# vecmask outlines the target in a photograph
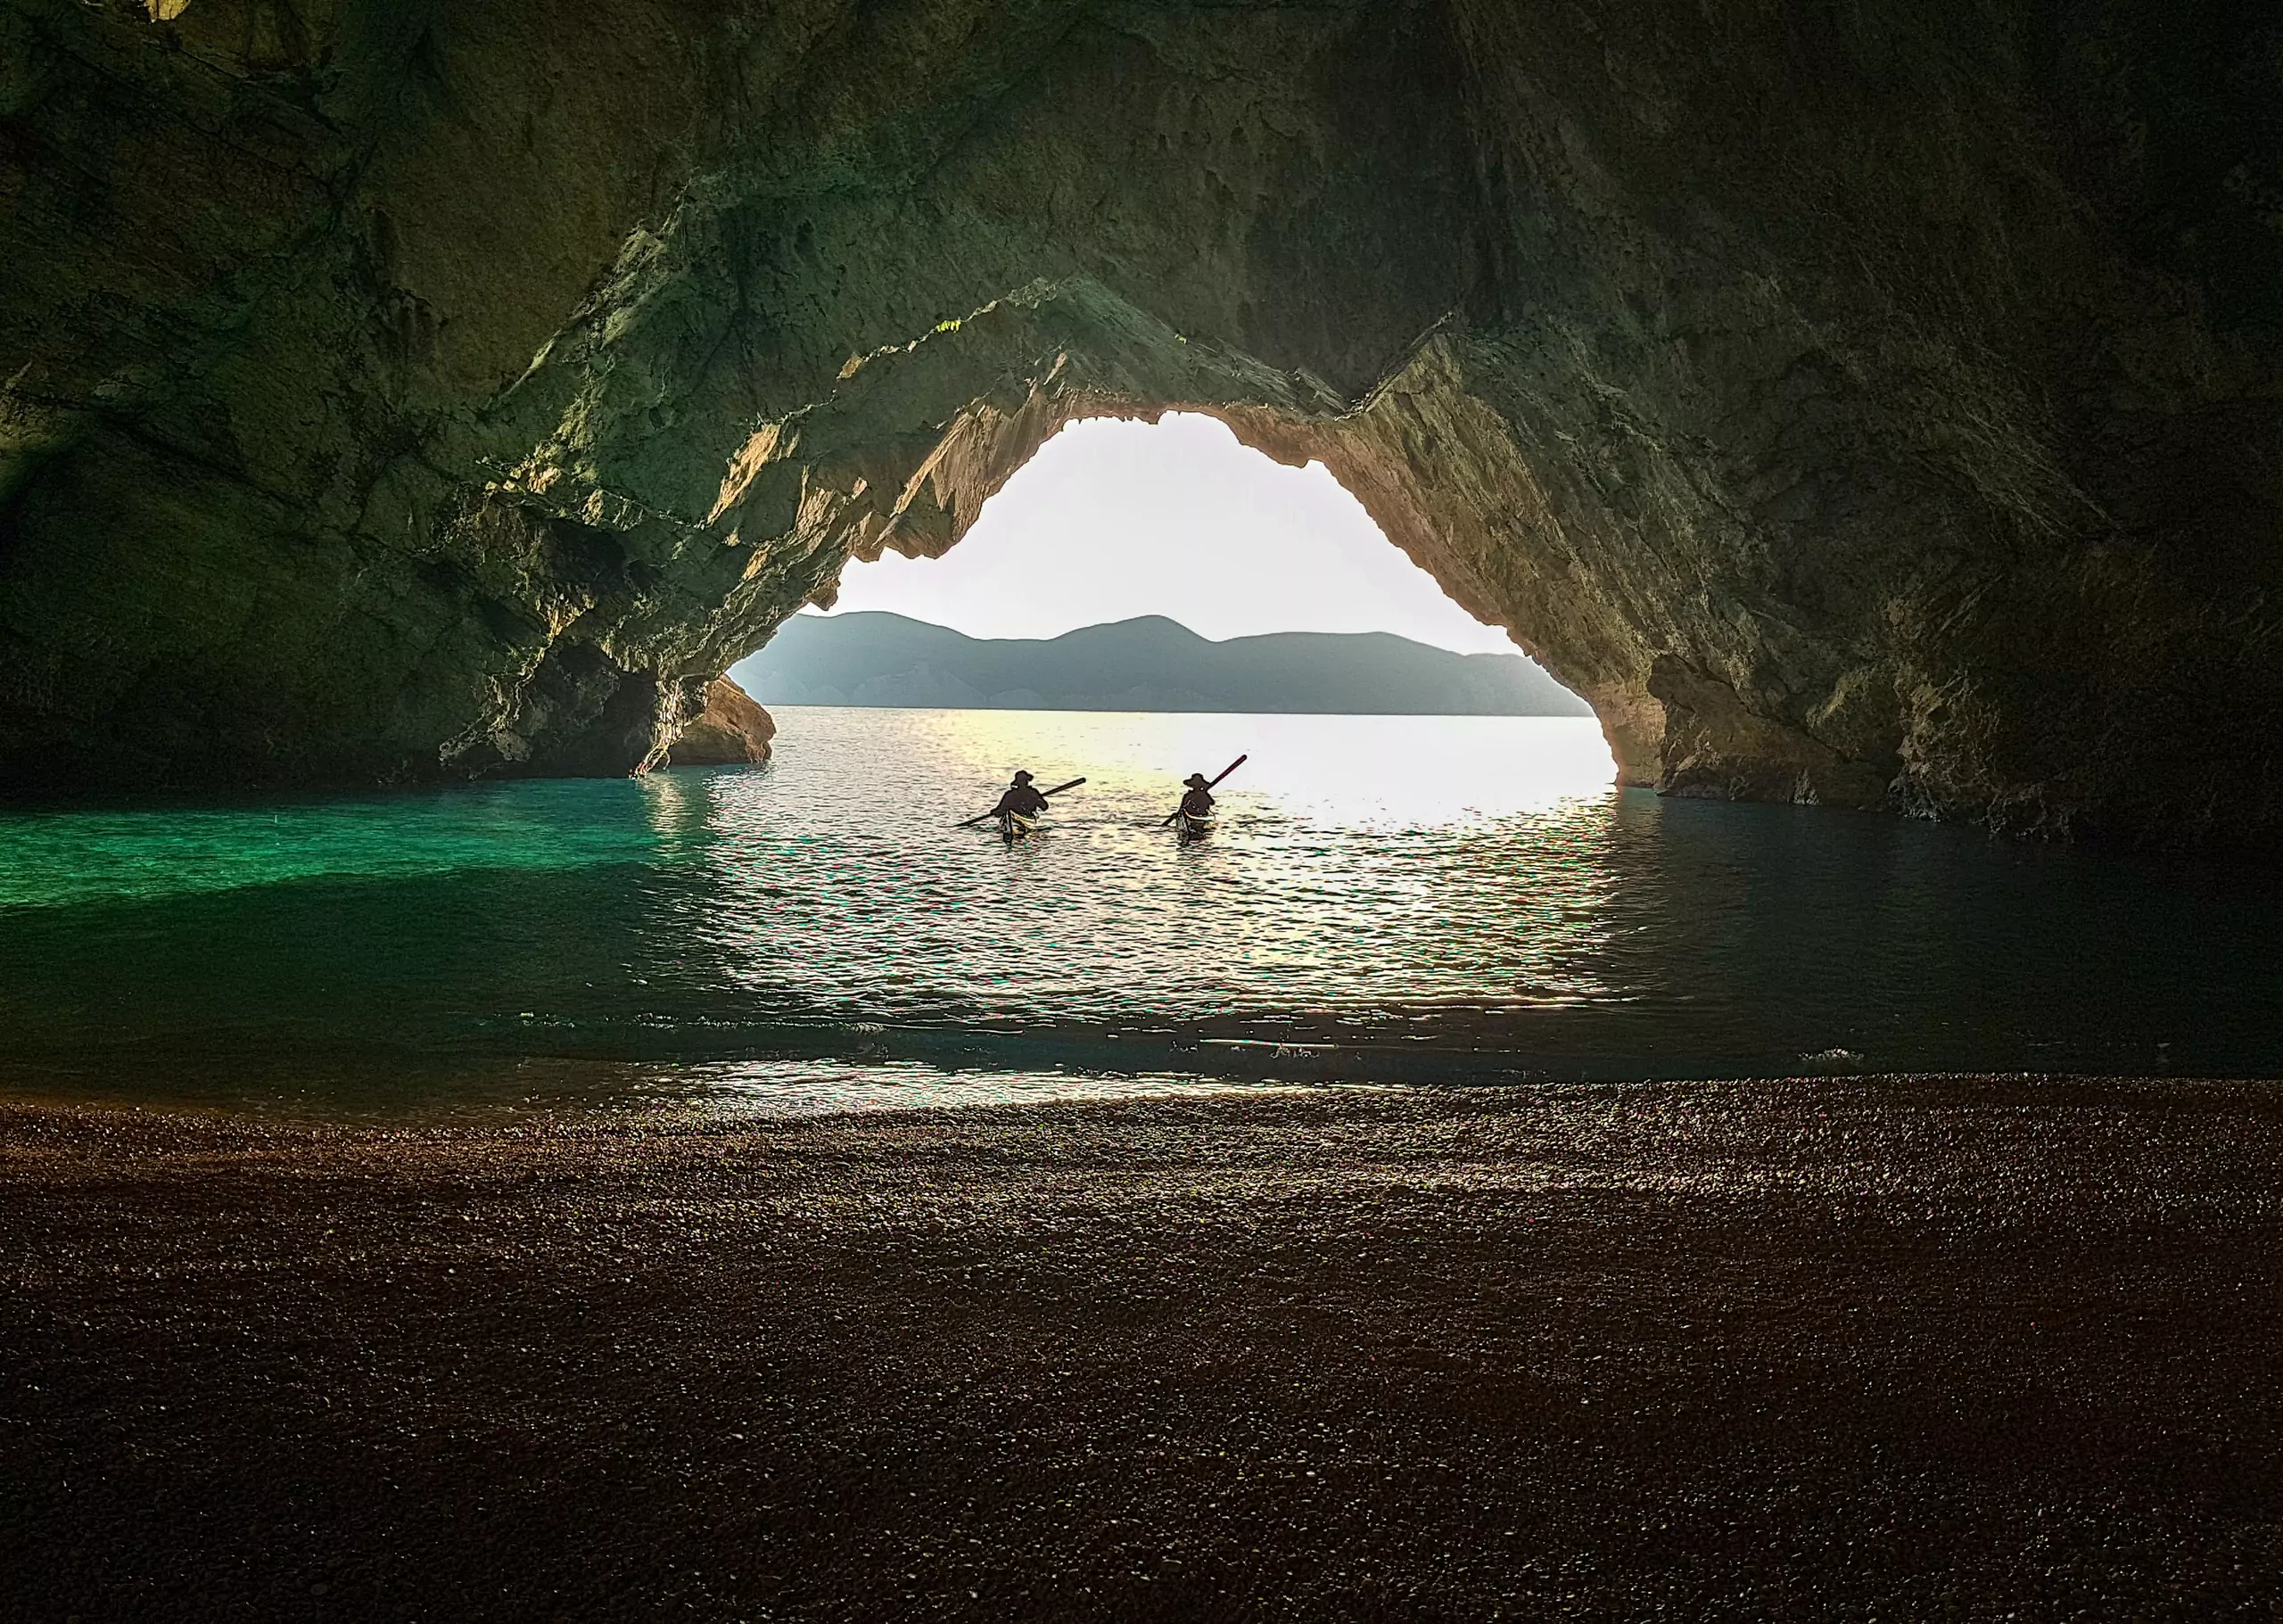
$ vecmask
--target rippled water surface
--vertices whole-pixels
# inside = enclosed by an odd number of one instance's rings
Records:
[[[2231,876],[1992,841],[1971,830],[1828,812],[1669,801],[1616,788],[1595,724],[1555,719],[1276,717],[786,709],[772,767],[474,787],[425,794],[0,813],[0,1077],[29,1087],[359,1109],[538,1096],[765,1101],[789,1108],[1274,1081],[1517,1080],[1907,1068],[2283,1072],[2283,939],[2273,892]],[[988,830],[954,831],[1019,764],[1049,784],[1084,774],[1037,838],[1009,848]],[[1243,751],[1213,837],[1186,847],[1158,826],[1188,771],[1213,772]]]

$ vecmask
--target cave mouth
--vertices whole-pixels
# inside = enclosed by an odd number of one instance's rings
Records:
[[[720,416],[687,409],[627,425],[624,444],[592,445],[596,413],[566,380],[541,392],[548,368],[572,367],[614,382],[639,360],[651,374],[664,368],[649,354],[598,356],[589,347],[641,350],[642,326],[618,321],[585,342],[559,342],[523,385],[574,408],[534,458],[489,490],[485,507],[509,525],[556,530],[613,519],[622,546],[702,559],[725,601],[705,627],[648,617],[648,647],[612,624],[629,666],[677,664],[688,675],[660,683],[655,729],[627,735],[626,754],[652,762],[712,679],[761,647],[803,604],[834,606],[845,568],[900,555],[913,580],[985,523],[985,509],[1070,425],[1079,434],[1173,433],[1201,422],[1243,467],[1302,481],[1364,547],[1389,596],[1441,614],[1442,631],[1414,625],[1430,645],[1517,653],[1592,710],[1622,783],[1659,784],[1669,713],[1649,685],[1648,663],[1569,559],[1512,548],[1517,524],[1568,540],[1542,499],[1533,507],[1486,483],[1485,466],[1513,459],[1512,437],[1465,395],[1460,359],[1441,334],[1386,337],[1376,381],[1357,393],[1304,367],[1277,366],[1247,347],[1185,331],[1147,304],[1089,276],[1035,280],[969,310],[929,321],[916,336],[847,356],[820,397],[744,427],[697,490],[693,478],[648,501],[639,476],[672,445],[678,469],[695,475],[687,427],[720,432]],[[1798,764],[1781,762],[1778,794],[1797,799]],[[1143,535],[1121,550],[1130,563],[1160,551]],[[675,509],[705,518],[672,526],[658,516]],[[1082,528],[1092,516],[1083,503],[1063,523]]]
[[[853,559],[814,611],[788,622],[762,650],[733,666],[729,676],[802,737],[822,723],[790,722],[788,707],[1144,713],[1127,724],[1103,718],[1114,752],[1167,730],[1177,713],[1251,713],[1260,750],[1307,780],[1310,760],[1344,756],[1345,766],[1315,778],[1402,779],[1418,770],[1467,781],[1478,807],[1534,808],[1605,790],[1617,772],[1588,706],[1519,651],[1502,629],[1481,624],[1389,542],[1361,505],[1321,463],[1290,467],[1246,446],[1217,418],[1171,412],[1155,420],[1092,416],[1064,425],[984,503],[959,543],[939,557],[882,548],[877,560]],[[1467,718],[1441,754],[1533,757],[1511,768],[1429,766],[1437,718]],[[1340,717],[1413,719],[1412,752],[1380,726],[1338,732]],[[995,723],[1018,766],[1025,729]],[[1343,797],[1311,792],[1311,805],[1337,818]]]
[[[1483,623],[1451,599],[1426,573],[1392,548],[1362,506],[1319,461],[1290,468],[1243,444],[1217,418],[1171,412],[1158,419],[1083,418],[1063,425],[981,508],[976,524],[957,548],[936,559],[884,548],[874,561],[852,559],[831,596],[831,612],[888,611],[986,639],[1036,639],[1142,615],[1161,615],[1213,641],[1278,632],[1386,633],[1452,653],[1522,655],[1503,628]]]

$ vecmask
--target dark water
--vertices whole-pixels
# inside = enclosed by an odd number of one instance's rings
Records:
[[[0,814],[0,1084],[19,1089],[350,1110],[569,1097],[739,1101],[787,1108],[1194,1085],[1196,1080],[1499,1081],[1933,1068],[2283,1074],[2283,928],[2273,888],[2244,877],[1996,841],[1966,829],[1809,810],[1675,802],[1616,790],[1594,725],[1554,720],[1100,715],[788,710],[776,766],[363,797]],[[1050,781],[1086,773],[1042,838],[1016,848],[950,828],[1018,763]],[[1184,772],[1251,750],[1211,841],[1185,848],[1155,828]]]

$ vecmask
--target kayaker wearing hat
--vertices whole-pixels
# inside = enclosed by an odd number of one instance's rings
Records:
[[[1010,786],[988,816],[996,817],[1011,814],[1023,817],[1035,817],[1046,811],[1049,804],[1046,796],[1034,787],[1034,775],[1026,771],[1017,771]]]
[[[1249,759],[1249,755],[1240,755],[1216,779],[1208,779],[1199,773],[1193,773],[1183,780],[1186,791],[1178,807],[1163,820],[1160,828],[1182,820],[1183,839],[1202,835],[1210,821],[1215,805],[1211,789]]]

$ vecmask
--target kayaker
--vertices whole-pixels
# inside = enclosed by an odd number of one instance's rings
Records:
[[[996,819],[1011,833],[1026,831],[1030,823],[1049,809],[1049,797],[1084,785],[1088,779],[1081,777],[1041,792],[1033,786],[1033,774],[1019,771],[993,809],[954,826],[964,829]],[[1016,830],[1016,820],[1021,820],[1022,829]]]
[[[1026,817],[1036,817],[1047,810],[1049,804],[1045,796],[1034,787],[1034,775],[1026,771],[1017,771],[1011,782],[989,816],[999,817],[1010,814]]]
[[[1203,826],[1210,820],[1215,804],[1210,790],[1249,759],[1249,755],[1240,755],[1216,779],[1207,779],[1202,774],[1193,773],[1183,780],[1186,791],[1179,805],[1161,821],[1160,827],[1170,825],[1180,820],[1183,820],[1184,838],[1203,832]]]

